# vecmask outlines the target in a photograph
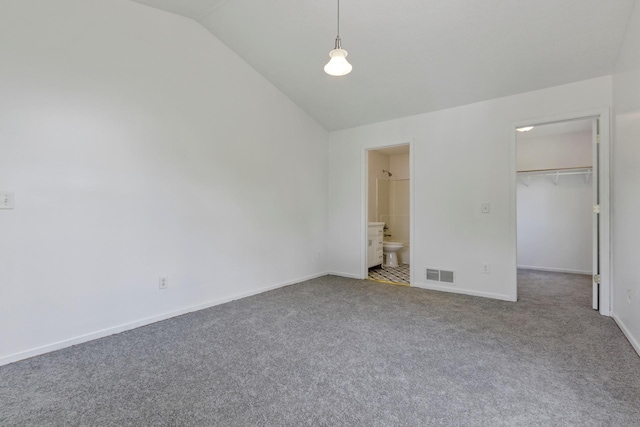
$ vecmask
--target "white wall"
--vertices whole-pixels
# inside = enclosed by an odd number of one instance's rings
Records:
[[[34,0],[1,2],[0,23],[0,191],[15,192],[15,209],[0,212],[0,364],[158,319],[204,305],[325,273],[327,210],[327,133],[273,86],[195,22],[125,0]],[[158,276],[168,276],[169,290],[158,291]]]
[[[362,184],[364,161],[363,150],[368,147],[396,144],[413,140],[414,188],[414,224],[412,284],[429,288],[424,275],[426,267],[453,269],[456,273],[456,284],[442,289],[510,300],[515,299],[515,242],[511,233],[515,226],[511,221],[510,171],[511,130],[514,122],[605,107],[611,103],[611,77],[590,80],[454,108],[331,133],[329,156],[329,240],[331,244],[330,270],[344,275],[361,276],[364,225]],[[491,202],[491,214],[482,214],[480,207],[483,201]],[[491,274],[482,274],[482,263],[491,263]]]
[[[534,138],[529,138],[522,134],[517,134],[517,171],[533,170],[592,166],[592,136],[590,131],[585,132],[576,132],[564,134],[543,136]]]
[[[592,274],[592,180],[587,185],[583,175],[560,176],[557,187],[551,178],[539,176],[531,178],[531,183],[527,187],[521,182],[517,186],[518,258],[518,267],[524,268],[584,274]]]
[[[640,270],[639,266],[640,254],[640,199],[639,194],[640,178],[640,54],[640,5],[637,1],[627,27],[624,41],[613,78],[613,104],[614,122],[612,211],[613,295],[613,313],[614,317],[640,355]]]
[[[565,175],[560,177],[556,186],[552,177],[535,175],[526,180],[523,176],[519,179],[517,190],[517,209],[518,267],[585,274],[592,274],[592,230],[593,180],[585,181],[585,175]],[[592,166],[592,132],[575,132],[566,134],[527,138],[520,134],[517,135],[517,160],[518,170],[534,170]]]

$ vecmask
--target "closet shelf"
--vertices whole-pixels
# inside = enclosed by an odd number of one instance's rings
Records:
[[[517,171],[517,175],[526,178],[526,181],[523,181],[523,184],[528,187],[530,185],[532,176],[549,176],[553,177],[555,185],[558,185],[559,176],[574,175],[585,175],[585,183],[588,183],[591,177],[593,170],[591,166],[585,166],[583,167],[560,168],[554,169],[549,169],[527,170]]]

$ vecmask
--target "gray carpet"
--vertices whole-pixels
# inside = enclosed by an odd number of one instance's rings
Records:
[[[0,426],[422,426],[433,425],[480,426],[522,425],[640,426],[640,360],[613,321],[590,309],[590,282],[585,276],[524,271],[520,273],[520,302],[512,303],[328,276],[208,309],[10,365],[0,367]]]

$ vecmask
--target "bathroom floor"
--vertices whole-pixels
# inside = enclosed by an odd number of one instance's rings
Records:
[[[388,282],[396,284],[401,284],[408,285],[410,282],[410,268],[409,264],[400,264],[399,267],[373,267],[368,270],[368,279],[371,280],[383,282]]]

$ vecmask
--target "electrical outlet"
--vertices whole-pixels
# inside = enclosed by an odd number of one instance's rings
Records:
[[[160,277],[159,280],[159,289],[167,289],[168,287],[168,279],[165,277]]]
[[[481,205],[481,211],[483,214],[487,214],[490,213],[490,203],[488,202],[482,202]]]
[[[0,192],[0,209],[13,209],[14,207],[14,194],[10,192]]]
[[[486,274],[490,274],[490,264],[486,263],[485,262],[482,266],[482,273]]]

